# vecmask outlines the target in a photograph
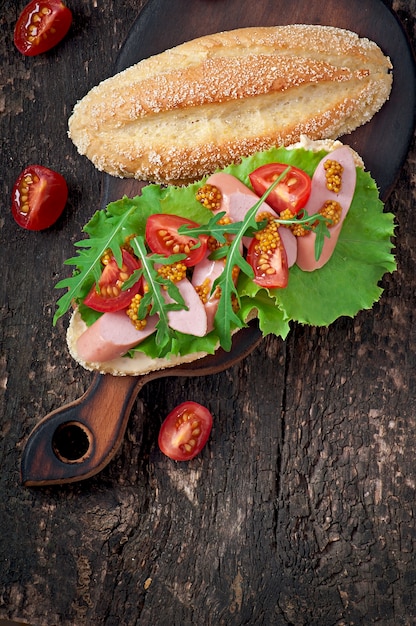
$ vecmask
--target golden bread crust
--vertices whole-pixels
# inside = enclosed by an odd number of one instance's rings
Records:
[[[376,44],[349,31],[332,27],[308,25],[285,26],[239,29],[198,38],[147,59],[102,82],[77,103],[69,122],[69,134],[81,154],[86,155],[98,168],[112,175],[162,183],[173,183],[195,180],[255,152],[277,145],[288,145],[298,141],[302,133],[312,139],[335,138],[346,134],[368,121],[378,111],[389,96],[392,84],[391,63]]]

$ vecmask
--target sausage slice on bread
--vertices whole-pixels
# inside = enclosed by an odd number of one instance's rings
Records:
[[[389,97],[392,83],[391,63],[376,44],[349,31],[333,27],[313,25],[291,25],[287,26],[244,28],[201,37],[144,60],[99,84],[77,103],[69,122],[69,135],[81,154],[86,155],[98,169],[115,176],[161,183],[176,183],[196,180],[247,155],[275,146],[294,144],[304,133],[311,139],[337,138],[350,132],[371,119]]]

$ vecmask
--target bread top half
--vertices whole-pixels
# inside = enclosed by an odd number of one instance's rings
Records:
[[[332,27],[312,25],[290,25],[286,26],[244,28],[201,37],[144,60],[99,84],[77,103],[69,122],[69,134],[80,153],[88,157],[98,169],[115,176],[160,183],[178,183],[196,180],[257,151],[292,144],[305,134],[311,139],[333,139],[344,135],[370,120],[388,98],[392,87],[392,64],[376,44],[349,31]]]

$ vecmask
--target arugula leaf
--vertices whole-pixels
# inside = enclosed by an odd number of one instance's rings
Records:
[[[221,244],[226,244],[228,241],[225,235],[230,234],[238,234],[240,231],[243,224],[242,222],[236,222],[225,224],[219,223],[226,214],[226,211],[214,214],[207,224],[204,224],[198,227],[193,227],[189,225],[183,225],[178,230],[178,234],[191,235],[197,237],[200,235],[209,235],[216,239]]]
[[[232,341],[231,333],[234,328],[240,328],[245,325],[243,320],[247,319],[247,315],[237,315],[233,307],[233,300],[237,301],[239,308],[241,308],[241,302],[239,291],[234,283],[233,276],[234,266],[238,266],[243,273],[251,279],[254,277],[254,272],[241,253],[243,237],[259,230],[264,226],[263,222],[257,222],[255,218],[259,208],[271,192],[287,174],[290,170],[290,165],[287,167],[246,214],[244,221],[230,224],[218,224],[226,212],[222,212],[212,217],[208,223],[197,228],[182,227],[179,232],[195,235],[207,234],[214,237],[221,243],[228,243],[225,234],[231,234],[235,235],[231,243],[227,246],[223,246],[211,253],[210,258],[215,259],[226,258],[225,268],[221,275],[215,280],[211,292],[220,286],[221,294],[215,319],[215,329],[218,334],[221,346],[225,350],[230,350]],[[303,225],[306,230],[314,230],[316,234],[315,247],[315,257],[317,261],[322,253],[325,236],[330,237],[328,226],[332,221],[319,214],[309,216],[305,210],[302,215],[291,220],[275,218],[276,222],[284,225],[293,224]],[[271,306],[276,307],[276,302]]]
[[[143,236],[137,236],[130,242],[141,264],[141,269],[148,288],[143,295],[139,308],[139,317],[145,317],[148,310],[150,315],[158,314],[159,319],[156,325],[156,342],[160,349],[161,357],[169,352],[170,348],[170,344],[174,334],[169,325],[168,312],[175,310],[188,309],[175,283],[168,279],[163,278],[157,271],[154,264],[162,258],[166,263],[167,259],[158,255],[148,255]],[[165,289],[173,302],[166,302],[161,290]],[[185,258],[187,255],[172,255],[178,257]]]
[[[328,222],[331,222],[331,220],[325,220],[325,217],[322,221],[320,218],[315,227],[314,230],[316,236],[315,243],[315,260],[318,261],[321,255],[323,249],[325,236],[326,237],[330,238],[330,233],[328,227]]]
[[[136,269],[138,270],[134,270],[127,280],[122,284],[121,290],[123,291],[127,290],[136,284],[143,274],[143,270],[141,269]]]
[[[253,270],[241,254],[243,237],[262,229],[266,223],[256,221],[256,215],[259,208],[270,193],[286,175],[290,170],[290,164],[246,214],[244,221],[227,224],[219,223],[226,213],[222,212],[214,215],[207,223],[196,228],[185,226],[180,228],[178,232],[195,236],[204,235],[212,236],[221,244],[225,244],[213,251],[210,255],[211,260],[226,258],[225,270],[214,282],[211,293],[219,286],[221,294],[215,320],[215,327],[220,340],[220,344],[225,350],[229,350],[231,346],[231,332],[234,327],[240,328],[244,325],[242,316],[235,313],[233,306],[233,300],[241,307],[239,292],[234,284],[233,277],[233,269],[236,265],[247,276],[251,279],[255,276]],[[331,220],[318,213],[310,217],[305,210],[292,219],[274,219],[277,223],[285,225],[294,224],[301,225],[307,230],[314,230],[316,235],[315,242],[315,257],[318,261],[322,251],[325,237],[330,237],[329,226]],[[234,234],[231,244],[226,238],[227,234]]]
[[[121,247],[126,237],[132,233],[144,231],[147,215],[146,211],[137,211],[140,201],[138,197],[131,199],[125,197],[119,201],[109,204],[105,211],[97,211],[83,229],[90,237],[73,244],[78,248],[84,248],[78,251],[78,255],[65,261],[65,265],[72,265],[77,267],[76,271],[69,277],[63,279],[56,284],[55,288],[67,288],[66,293],[57,300],[57,308],[53,320],[53,324],[71,308],[73,301],[77,302],[86,296],[94,282],[97,283],[101,275],[102,270],[101,259],[107,250],[111,250],[119,266],[121,266],[122,260]]]
[[[233,306],[233,297],[237,302],[240,307],[240,299],[238,291],[234,283],[233,276],[234,266],[238,266],[242,272],[251,278],[255,276],[252,268],[242,255],[242,240],[248,229],[256,229],[258,225],[256,221],[256,215],[260,207],[267,197],[286,175],[290,169],[289,165],[282,173],[270,186],[256,203],[247,212],[243,222],[228,248],[225,267],[221,275],[214,281],[213,290],[220,286],[220,297],[217,312],[214,319],[214,325],[219,337],[221,347],[228,352],[231,348],[232,340],[232,331],[235,327],[240,328],[244,326],[243,320],[235,312]]]
[[[314,252],[315,260],[318,261],[322,252],[324,244],[324,238],[326,237],[330,238],[331,235],[328,227],[332,222],[332,220],[324,216],[319,213],[309,216],[306,210],[304,208],[300,215],[293,219],[275,219],[275,222],[285,225],[291,224],[302,225],[305,230],[314,231],[316,236],[315,241],[315,247]]]

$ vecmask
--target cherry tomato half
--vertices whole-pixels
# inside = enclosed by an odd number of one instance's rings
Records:
[[[187,258],[182,262],[188,267],[194,266],[204,258],[207,248],[208,237],[203,235],[196,237],[178,234],[178,230],[181,226],[188,225],[194,228],[200,225],[190,220],[175,215],[159,214],[153,214],[147,219],[145,237],[152,252],[168,256],[175,254],[187,254]]]
[[[38,231],[48,228],[59,218],[67,202],[68,192],[66,181],[60,174],[41,165],[31,165],[24,169],[15,182],[12,193],[12,214],[16,222],[25,229]]]
[[[67,33],[70,27],[72,20],[72,12],[65,6],[61,0],[31,0],[22,11],[17,21],[14,32],[14,41],[15,45],[20,52],[26,56],[34,56],[49,50],[59,43]]]
[[[287,286],[289,275],[287,257],[285,249],[281,241],[277,246],[266,252],[262,251],[256,238],[253,238],[250,244],[247,255],[247,261],[251,266],[255,275],[253,282],[262,287],[271,288],[283,288]]]
[[[132,273],[140,267],[138,262],[127,250],[122,250],[122,267],[119,268],[114,257],[111,257],[107,264],[105,265],[98,284],[99,292],[94,284],[84,301],[84,304],[94,310],[101,312],[105,312],[118,311],[128,307],[133,297],[142,290],[142,280],[140,279],[130,288],[122,290],[123,283],[130,277]]]
[[[179,461],[189,460],[195,457],[202,450],[206,443],[211,432],[213,420],[212,415],[207,408],[193,401],[186,401],[171,411],[162,424],[159,434],[158,443],[161,450],[165,455],[174,460]]]
[[[292,213],[296,213],[305,206],[311,191],[311,180],[307,173],[291,165],[291,169],[287,174],[268,196],[266,200],[267,204],[279,213],[288,208]],[[284,171],[288,167],[287,164],[271,163],[262,166],[253,171],[249,176],[253,188],[256,194],[261,197],[270,186]]]

